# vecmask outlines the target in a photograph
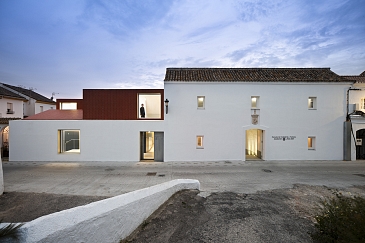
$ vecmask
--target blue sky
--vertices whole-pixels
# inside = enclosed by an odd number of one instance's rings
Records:
[[[93,88],[162,88],[166,67],[330,67],[332,71],[342,75],[357,75],[365,70],[365,0],[267,0],[263,1],[225,0],[0,0],[0,82],[36,88],[38,92],[49,97],[54,92],[58,93],[55,98],[82,98],[82,89]]]

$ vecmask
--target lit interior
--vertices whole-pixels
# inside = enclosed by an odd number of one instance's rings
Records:
[[[204,97],[198,97],[198,107],[200,108],[204,108]]]
[[[257,97],[252,97],[251,100],[251,106],[252,108],[256,108],[257,106]]]
[[[75,102],[69,102],[65,103],[63,101],[60,105],[60,109],[63,110],[77,110],[77,103]]]

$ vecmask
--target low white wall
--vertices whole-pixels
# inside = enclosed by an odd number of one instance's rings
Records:
[[[198,180],[186,179],[179,179],[157,185],[96,202],[86,205],[44,216],[25,224],[20,230],[21,235],[19,242],[60,242],[118,242],[128,236],[146,219],[176,192],[186,189],[200,189],[200,184]]]

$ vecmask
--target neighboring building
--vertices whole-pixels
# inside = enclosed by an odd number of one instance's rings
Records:
[[[353,86],[348,92],[346,99],[348,104],[348,120],[351,124],[350,131],[351,129],[351,134],[349,139],[351,146],[351,160],[359,159],[364,160],[365,158],[365,71],[360,74],[361,75],[343,76],[343,77],[356,83]]]
[[[3,157],[9,157],[9,121],[22,119],[25,117],[39,113],[49,109],[56,109],[56,103],[50,99],[47,98],[31,90],[18,87],[3,83],[0,83],[0,133],[1,155]],[[24,137],[23,135],[20,137]]]
[[[328,68],[167,68],[163,90],[146,89],[142,90],[83,90],[83,99],[57,99],[57,109],[32,116],[20,121],[10,121],[11,127],[18,132],[10,134],[12,148],[10,155],[10,161],[195,161],[242,161],[255,159],[272,160],[342,160],[344,156],[344,123],[347,117],[347,107],[346,98],[348,90],[353,87],[355,81],[337,75]],[[144,104],[145,118],[141,117],[140,107]],[[22,133],[27,133],[26,138],[19,138]],[[163,100],[167,101],[166,107]]]
[[[27,89],[3,83],[0,83],[0,87],[18,95],[22,97],[26,102],[24,100],[23,107],[23,115],[20,117],[26,117],[51,109],[55,109],[56,107],[56,102],[51,99],[48,98],[35,92],[31,89]]]

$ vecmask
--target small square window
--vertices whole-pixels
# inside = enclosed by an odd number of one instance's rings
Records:
[[[309,97],[308,100],[308,109],[316,109],[317,107],[317,98],[315,97]]]
[[[315,137],[308,137],[308,150],[315,150]]]
[[[61,153],[80,153],[80,130],[58,130],[58,152]]]
[[[196,148],[199,149],[197,148],[201,149],[204,148],[203,145],[203,140],[204,136],[199,135],[198,137],[197,135],[196,144]]]
[[[7,103],[7,114],[14,114],[13,107],[13,103]]]
[[[200,109],[205,109],[205,96],[198,96],[197,99],[197,108]]]
[[[258,109],[259,107],[259,96],[251,96],[251,108],[254,109]]]

